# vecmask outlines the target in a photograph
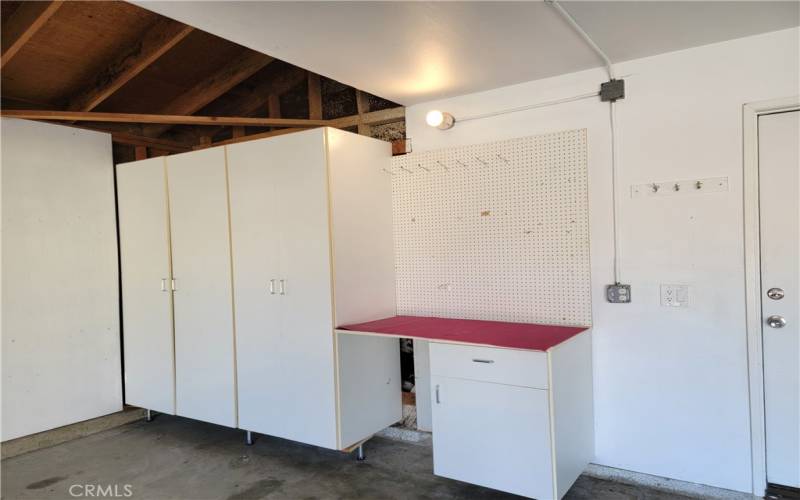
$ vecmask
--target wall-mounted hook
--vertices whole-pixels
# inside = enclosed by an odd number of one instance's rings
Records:
[[[503,161],[507,164],[511,164],[509,163],[511,162],[502,156],[498,154],[495,155],[499,158],[499,159]]]
[[[402,170],[411,174],[413,174],[413,171],[402,166],[398,167]]]
[[[703,185],[703,182],[698,180],[698,181],[695,182],[695,189],[699,190],[702,189]]]
[[[657,183],[653,183],[651,186],[652,192],[655,193],[660,189],[660,187]]]
[[[436,163],[442,167],[445,171],[449,171],[449,168],[440,161],[438,160],[436,160]]]
[[[457,159],[458,160],[455,160],[457,164],[459,164],[461,166],[466,168],[468,166],[462,162],[461,161]]]
[[[430,169],[426,168],[428,167],[423,166],[420,164],[418,164],[418,167],[421,169],[427,171],[425,172],[430,172]]]
[[[479,157],[477,156],[475,156],[475,159],[479,162],[485,166],[488,166],[488,164]]]

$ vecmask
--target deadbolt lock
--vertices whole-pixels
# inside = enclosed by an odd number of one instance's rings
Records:
[[[771,288],[767,291],[767,295],[770,299],[775,300],[779,300],[783,298],[784,296],[784,290],[776,287],[777,288]]]

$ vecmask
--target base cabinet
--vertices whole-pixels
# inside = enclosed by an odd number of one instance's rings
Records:
[[[432,376],[433,398],[433,428],[434,474],[529,497],[542,499],[552,497],[552,466],[548,395],[546,390],[438,376]]]
[[[430,343],[432,427],[435,474],[445,477],[541,500],[561,499],[592,459],[594,452],[591,352],[591,334],[586,331],[544,352],[441,343]]]

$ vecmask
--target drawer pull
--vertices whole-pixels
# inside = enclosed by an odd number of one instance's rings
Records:
[[[494,360],[485,359],[481,359],[473,358],[472,361],[478,363],[482,363],[489,364],[494,363]]]
[[[439,386],[438,383],[435,387],[435,399],[437,404],[440,404]]]

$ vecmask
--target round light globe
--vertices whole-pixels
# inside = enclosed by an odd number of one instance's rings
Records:
[[[443,123],[444,119],[444,115],[441,111],[437,110],[432,110],[427,113],[426,118],[426,122],[429,126],[434,127],[439,127]]]
[[[452,128],[455,122],[455,118],[451,114],[437,110],[432,110],[427,113],[426,117],[426,121],[429,126],[438,128],[441,130],[446,130]]]

